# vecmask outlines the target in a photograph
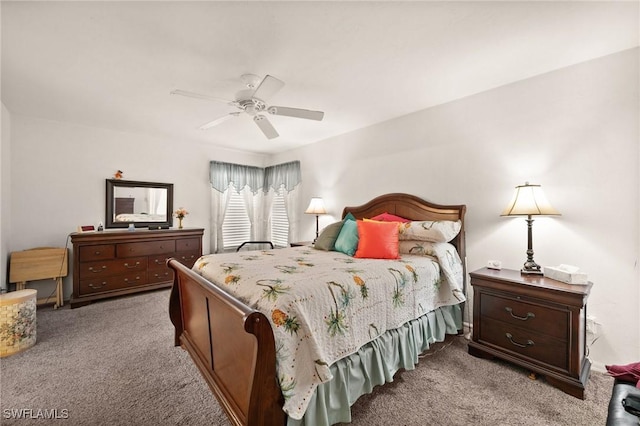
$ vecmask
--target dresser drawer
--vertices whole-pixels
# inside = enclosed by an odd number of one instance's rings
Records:
[[[482,317],[490,318],[520,327],[524,329],[535,330],[541,331],[545,334],[564,340],[568,340],[569,320],[567,310],[537,304],[524,301],[514,297],[503,297],[482,293],[480,303]]]
[[[138,257],[136,258],[131,258],[111,260],[90,262],[82,262],[79,266],[80,279],[91,279],[95,277],[103,277],[121,274],[133,271],[143,271],[147,269],[147,257]]]
[[[479,336],[480,341],[492,344],[500,347],[507,351],[514,352],[522,356],[529,358],[535,362],[541,362],[558,368],[564,371],[568,370],[568,351],[567,342],[556,339],[548,335],[515,326],[488,318],[483,318]]]
[[[176,240],[176,252],[183,252],[200,251],[201,247],[200,248],[201,243],[199,238],[184,238]]]
[[[116,249],[114,244],[107,244],[105,245],[96,245],[86,246],[80,247],[79,252],[79,261],[82,262],[111,259],[115,258]]]
[[[198,251],[193,251],[195,252],[185,253],[176,253],[175,258],[177,260],[184,265],[190,268],[194,265],[195,261],[200,257],[200,252]]]
[[[118,244],[117,249],[117,257],[130,257],[171,253],[175,252],[176,240],[160,240],[158,241],[153,241],[129,243]]]
[[[172,257],[175,257],[175,253],[169,253],[165,254],[153,256],[150,256],[148,259],[149,269],[169,269],[166,264],[166,260]]]
[[[163,282],[173,282],[174,276],[173,270],[166,267],[162,269],[154,269],[148,271],[148,280],[149,284],[153,284]]]
[[[96,293],[100,293],[129,288],[135,286],[147,284],[147,274],[145,270],[141,272],[135,272],[126,274],[107,277],[82,280],[79,283],[79,291],[81,295],[86,295]]]

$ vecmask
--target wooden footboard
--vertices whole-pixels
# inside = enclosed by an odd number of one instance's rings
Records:
[[[166,263],[176,272],[170,299],[170,317],[175,329],[175,345],[180,345],[189,353],[231,421],[234,425],[285,425],[286,416],[282,409],[284,401],[277,379],[274,336],[268,319],[261,313],[248,307],[237,299],[223,291],[177,261],[171,259]]]

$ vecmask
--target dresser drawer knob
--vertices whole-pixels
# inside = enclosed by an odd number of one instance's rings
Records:
[[[527,340],[526,344],[522,344],[514,341],[513,338],[513,337],[510,333],[506,333],[506,336],[509,341],[514,345],[518,347],[525,348],[529,347],[530,346],[534,346],[534,343],[531,339]]]
[[[505,309],[511,316],[512,317],[519,320],[526,321],[529,319],[531,319],[535,318],[535,314],[530,312],[527,313],[526,316],[522,317],[518,316],[513,314],[513,311],[511,307],[505,307]]]
[[[138,261],[134,264],[136,265],[129,265],[128,262],[124,263],[124,265],[125,267],[130,269],[137,268],[140,264],[140,262]]]
[[[107,269],[107,266],[105,264],[98,269],[94,269],[93,267],[90,267],[87,269],[93,273],[98,273],[102,272]]]
[[[88,286],[94,289],[99,289],[107,285],[107,283],[105,282],[100,283],[102,284],[97,284],[89,283]]]

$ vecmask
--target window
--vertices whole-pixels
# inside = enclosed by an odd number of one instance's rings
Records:
[[[300,161],[293,161],[263,168],[223,162],[211,161],[210,166],[211,198],[211,216],[213,225],[211,231],[211,251],[215,253],[230,250],[249,240],[268,240],[280,247],[288,246],[288,240],[296,237],[289,234],[291,229],[296,232],[295,225],[299,218],[299,209],[296,189],[301,180]],[[244,204],[249,199],[253,199],[254,207],[245,209]],[[233,187],[242,188],[250,193],[233,193]],[[268,198],[270,205],[264,205]],[[264,224],[271,224],[266,229]],[[270,194],[266,198],[265,193]]]
[[[251,240],[251,226],[242,195],[232,190],[222,228],[225,252],[234,250],[244,242]],[[270,235],[266,237],[277,247],[284,247],[288,246],[288,235],[289,225],[288,216],[286,212],[284,196],[284,186],[274,195],[271,213],[271,224]]]
[[[284,247],[288,246],[288,239],[289,223],[284,200],[284,186],[281,186],[274,197],[271,214],[272,214],[271,221],[271,240],[274,245],[280,247]]]
[[[241,245],[242,243],[251,239],[250,234],[251,227],[247,212],[244,204],[243,197],[237,192],[230,188],[231,194],[223,222],[222,229],[224,244],[223,248],[225,251],[234,249]]]

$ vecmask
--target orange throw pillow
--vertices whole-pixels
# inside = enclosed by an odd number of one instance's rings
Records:
[[[398,225],[394,222],[386,222],[366,221],[358,220],[357,224],[359,239],[358,247],[354,257],[359,258],[394,259],[399,257]]]

